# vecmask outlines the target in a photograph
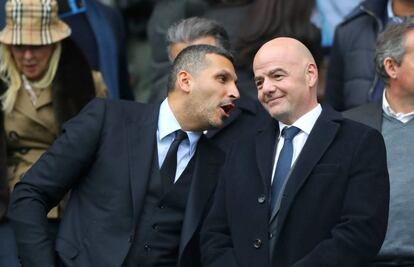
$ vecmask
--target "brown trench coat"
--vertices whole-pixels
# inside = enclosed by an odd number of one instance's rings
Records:
[[[12,190],[17,182],[20,180],[23,175],[40,157],[54,141],[57,137],[59,133],[59,126],[54,114],[52,103],[52,89],[48,88],[40,91],[36,91],[38,98],[35,106],[31,101],[29,95],[26,90],[22,88],[19,91],[13,110],[9,114],[5,114],[4,124],[8,150],[7,153],[8,174],[9,188]],[[100,72],[92,71],[97,97],[107,97],[107,89]],[[59,206],[51,210],[48,215],[49,218],[58,218],[60,215]]]

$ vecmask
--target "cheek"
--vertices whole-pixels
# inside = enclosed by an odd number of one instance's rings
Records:
[[[263,102],[264,96],[263,90],[261,89],[262,90],[258,90],[257,93],[258,100],[261,102]]]
[[[13,53],[12,51],[11,56],[13,59],[16,65],[19,66],[21,65],[22,55],[18,53]]]
[[[51,57],[51,53],[50,53],[43,55],[41,59],[42,65],[48,65],[49,62]]]

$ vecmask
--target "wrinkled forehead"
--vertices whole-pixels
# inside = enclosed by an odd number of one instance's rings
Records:
[[[253,70],[256,75],[261,72],[276,68],[284,69],[289,70],[289,69],[301,66],[303,63],[303,58],[300,58],[297,54],[293,53],[288,48],[272,47],[268,47],[265,49],[260,49],[257,53],[254,59],[253,64]]]

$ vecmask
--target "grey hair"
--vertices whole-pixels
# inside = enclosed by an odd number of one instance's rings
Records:
[[[405,44],[406,40],[406,33],[409,31],[414,29],[414,19],[408,18],[405,18],[402,23],[392,23],[387,26],[383,32],[378,35],[375,54],[376,72],[382,77],[385,83],[388,85],[389,77],[385,69],[384,60],[389,57],[395,61],[399,65],[401,64],[404,56],[406,52],[406,48]]]
[[[166,37],[168,44],[168,50],[170,50],[170,46],[175,43],[190,43],[200,38],[211,36],[216,40],[218,46],[226,50],[230,51],[230,44],[228,35],[226,31],[220,24],[213,20],[199,17],[191,17],[186,19],[181,20],[169,27],[167,33]]]
[[[192,75],[196,75],[200,71],[208,66],[208,62],[206,62],[206,54],[213,54],[220,55],[226,58],[233,63],[233,57],[230,52],[220,47],[208,45],[193,45],[187,47],[180,52],[174,61],[171,71],[168,78],[168,92],[174,91],[176,80],[177,82],[177,76],[180,71],[186,71]]]

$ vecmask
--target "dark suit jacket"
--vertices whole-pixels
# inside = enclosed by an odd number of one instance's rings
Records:
[[[347,111],[343,112],[344,117],[348,118],[367,125],[379,131],[381,131],[383,115],[382,106],[382,100],[374,102],[373,102],[356,107]]]
[[[226,158],[226,163],[216,193],[213,205],[202,230],[202,257],[204,266],[231,267],[271,266],[276,267],[320,267],[325,266],[362,267],[376,255],[384,239],[388,215],[389,185],[384,142],[379,132],[358,123],[342,118],[338,113],[324,110],[317,121],[291,173],[282,196],[279,212],[277,216],[278,224],[271,240],[269,234],[270,208],[270,185],[275,144],[279,132],[278,125],[275,121],[257,132],[256,135],[236,143]],[[270,245],[275,237],[273,248],[270,253]],[[274,258],[270,264],[270,255]]]
[[[107,101],[98,99],[91,102],[79,115],[65,124],[62,135],[27,173],[16,187],[12,195],[9,213],[9,217],[17,235],[19,251],[24,266],[50,266],[54,265],[55,249],[66,267],[121,266],[131,246],[145,195],[155,150],[159,105],[144,105],[133,102],[121,101]],[[210,198],[216,185],[218,170],[224,160],[224,153],[202,136],[198,144],[194,173],[184,218],[179,250],[179,266],[193,267],[198,265],[198,232]],[[71,188],[71,196],[60,225],[55,248],[51,240],[47,240],[47,225],[46,212],[57,203]]]

